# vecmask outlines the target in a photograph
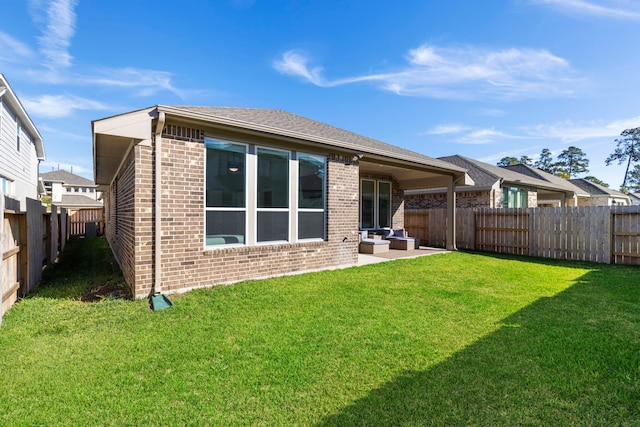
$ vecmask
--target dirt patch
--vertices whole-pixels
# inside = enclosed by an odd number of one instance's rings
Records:
[[[82,302],[92,303],[99,302],[107,298],[112,298],[125,299],[130,298],[130,294],[128,290],[123,288],[122,286],[112,285],[100,285],[100,286],[93,288],[85,294],[80,298]]]

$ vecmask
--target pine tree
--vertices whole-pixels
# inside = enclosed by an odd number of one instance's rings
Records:
[[[622,138],[614,140],[617,142],[617,146],[615,150],[605,161],[606,165],[608,166],[616,160],[620,166],[626,159],[627,163],[622,188],[627,188],[631,168],[633,164],[640,161],[640,127],[624,130],[621,134]]]

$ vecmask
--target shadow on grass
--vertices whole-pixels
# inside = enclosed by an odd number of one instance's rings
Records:
[[[109,295],[130,298],[131,292],[125,281],[108,245],[106,238],[71,238],[67,243],[58,260],[44,269],[42,279],[32,297],[39,297],[69,299],[81,299],[87,295],[93,294],[100,298],[100,290],[104,290]]]
[[[472,344],[445,361],[424,372],[410,372],[379,388],[318,424],[323,426],[348,425],[640,425],[640,279],[640,269],[632,267],[600,266],[584,276],[574,286],[555,296],[541,299],[502,321],[496,331]]]

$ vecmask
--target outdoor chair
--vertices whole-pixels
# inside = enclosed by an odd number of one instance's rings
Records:
[[[390,241],[382,239],[373,239],[368,237],[368,231],[363,229],[360,233],[360,237],[359,252],[366,254],[373,254],[385,252],[388,252],[390,247]]]

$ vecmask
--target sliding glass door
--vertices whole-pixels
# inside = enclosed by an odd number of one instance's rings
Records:
[[[390,228],[392,224],[392,187],[391,182],[368,179],[361,179],[360,202],[360,229],[373,229]]]

